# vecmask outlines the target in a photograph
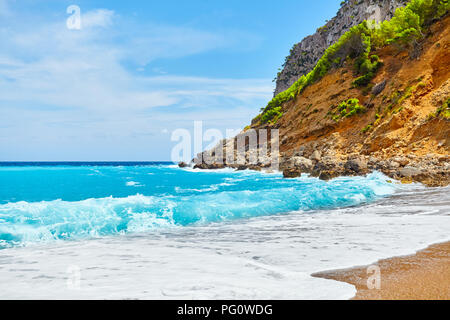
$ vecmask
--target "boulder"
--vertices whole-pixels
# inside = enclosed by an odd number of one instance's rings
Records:
[[[284,170],[283,171],[283,177],[286,178],[293,178],[300,177],[301,175],[301,170],[294,168],[289,168]]]
[[[367,163],[365,159],[361,157],[359,157],[357,158],[348,160],[344,165],[345,169],[353,171],[357,173],[360,173],[367,170]]]
[[[305,150],[305,146],[300,146],[298,150],[294,153],[294,155],[299,156],[303,156]]]
[[[310,172],[313,168],[314,166],[313,161],[304,157],[298,156],[296,157],[291,158],[291,162],[294,167],[298,168],[303,172]]]
[[[319,175],[319,179],[327,181],[337,177],[341,175],[339,172],[331,170],[327,170],[325,171],[321,171]]]
[[[209,164],[202,162],[203,163],[197,164],[194,167],[194,169],[222,169],[226,167],[222,164],[215,163]]]
[[[208,165],[207,165],[204,163],[198,163],[200,164],[195,164],[194,167],[194,169],[209,169]]]
[[[315,150],[311,156],[310,159],[316,161],[320,161],[321,159],[321,155],[319,151],[317,150]]]
[[[393,170],[394,170],[400,167],[400,165],[397,161],[391,160],[389,161],[387,161],[386,166],[388,169]]]
[[[394,161],[400,165],[401,166],[407,166],[405,165],[409,164],[410,160],[405,157],[397,156],[398,157],[394,157],[393,160]]]
[[[376,84],[372,89],[372,94],[376,96],[377,95],[381,93],[385,88],[386,84],[386,80],[383,80],[383,81]]]
[[[189,165],[184,162],[179,162],[178,165],[181,169],[182,168],[189,167],[187,166]]]
[[[376,166],[377,162],[378,164],[378,159],[372,156],[370,156],[368,162],[368,164],[372,166]]]
[[[399,172],[400,175],[407,178],[410,178],[418,175],[421,174],[422,171],[418,168],[410,166],[405,166],[405,167],[400,169]]]

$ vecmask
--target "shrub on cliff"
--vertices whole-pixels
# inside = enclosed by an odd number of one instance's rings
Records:
[[[328,48],[313,70],[305,76],[306,75],[301,76],[291,87],[275,96],[267,105],[263,110],[261,120],[262,123],[266,123],[274,118],[279,113],[270,111],[279,107],[284,103],[295,98],[297,96],[303,91],[305,87],[319,80],[328,73],[333,64],[343,60],[342,57],[349,57],[354,58],[364,54],[368,55],[370,52],[370,42],[367,37],[363,38],[364,32],[369,32],[366,22],[353,27],[337,41],[338,42]],[[369,47],[366,45],[369,41]]]
[[[274,108],[269,110],[263,114],[262,114],[261,118],[261,122],[265,124],[271,121],[275,124],[277,119],[282,115],[281,108],[282,107],[276,107]]]
[[[443,104],[442,106],[437,109],[436,114],[437,117],[440,117],[444,119],[450,120],[450,98],[448,98]]]
[[[357,114],[365,112],[366,110],[364,106],[360,105],[359,100],[356,98],[351,98],[342,102],[337,106],[337,110],[331,113],[332,118],[336,121],[338,121],[343,118],[347,118]]]
[[[450,2],[447,0],[412,0],[406,7],[397,9],[393,18],[388,21],[384,21],[378,25],[376,25],[371,35],[373,42],[376,47],[380,47],[389,44],[395,44],[404,49],[408,48],[417,44],[417,41],[423,38],[423,28],[431,23],[433,20],[438,19],[447,13],[450,8]]]
[[[329,112],[326,114],[332,119],[337,122],[343,119],[351,117],[357,114],[366,112],[366,108],[360,104],[359,99],[355,98],[351,98],[343,101],[338,105],[331,106]]]
[[[357,60],[355,65],[356,69],[361,76],[356,79],[351,84],[356,87],[362,87],[368,85],[375,76],[378,69],[382,66],[382,62],[380,61],[378,56],[373,55],[369,58],[364,56]]]

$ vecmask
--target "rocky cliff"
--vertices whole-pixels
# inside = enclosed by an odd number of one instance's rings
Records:
[[[267,146],[271,149],[271,139],[267,137],[268,143],[258,138],[257,144],[251,142],[251,136],[255,131],[268,136],[277,128],[279,135],[279,153],[275,152],[276,160],[285,177],[292,178],[305,173],[326,180],[345,175],[362,175],[375,170],[380,171],[392,178],[404,182],[418,181],[430,186],[442,186],[450,184],[450,2],[434,0],[432,10],[425,10],[410,5],[397,13],[392,20],[372,29],[361,29],[369,34],[374,33],[371,37],[357,34],[359,28],[354,28],[343,36],[334,47],[324,55],[309,76],[312,80],[299,89],[286,91],[276,97],[287,96],[269,103],[263,114],[274,110],[277,116],[266,122],[260,115],[236,137],[223,141],[214,148],[198,155],[193,161],[196,167],[204,169],[230,167],[238,169],[266,170],[270,165],[265,157],[259,157],[255,163],[256,156],[267,154]],[[367,52],[352,57],[346,53],[350,47],[360,52],[361,43],[375,43],[381,39],[376,36],[397,27],[392,41],[386,41]],[[404,25],[414,21],[411,7],[424,17],[422,27],[417,26],[419,32],[413,34],[414,29]],[[421,4],[425,6],[432,2],[413,0],[413,5]],[[361,65],[365,66],[366,74],[362,76],[358,70]],[[345,59],[334,59],[343,52],[347,55]],[[366,80],[362,85],[360,79]]]
[[[283,105],[284,114],[274,126],[280,130],[280,149],[283,160],[281,167],[286,176],[295,176],[307,172],[326,180],[341,175],[353,175],[378,170],[395,179],[403,181],[419,181],[430,186],[446,185],[450,183],[450,16],[432,25],[427,38],[420,43],[421,51],[417,58],[412,59],[407,51],[401,51],[395,46],[387,46],[375,52],[383,63],[371,85],[363,89],[351,86],[354,79],[352,63],[334,70],[318,82],[305,89],[303,93],[295,99]],[[361,111],[351,115],[341,115],[351,108],[353,99],[361,107]],[[305,167],[309,159],[313,162]]]
[[[357,25],[364,20],[376,20],[377,22],[389,19],[393,16],[396,8],[404,6],[407,1],[403,0],[352,0],[343,2],[341,7],[336,16],[329,21],[314,34],[305,38],[300,42],[294,45],[290,53],[286,58],[282,71],[277,74],[276,83],[275,95],[287,89],[301,76],[311,71],[325,51],[330,45],[334,43],[346,32],[353,26]]]

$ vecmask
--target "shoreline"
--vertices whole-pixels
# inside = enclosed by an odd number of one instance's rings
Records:
[[[271,173],[278,172],[286,179],[298,178],[306,174],[310,177],[314,177],[326,181],[341,177],[367,176],[369,174],[376,172],[380,172],[389,178],[402,184],[420,183],[426,187],[432,188],[447,187],[450,183],[450,174],[445,173],[436,178],[436,174],[423,173],[417,176],[408,176],[402,175],[397,171],[386,170],[379,167],[372,168],[359,172],[315,171],[302,171],[296,168],[279,168],[276,172],[267,167],[250,165],[219,165],[215,164],[211,165],[196,165],[190,166],[183,162],[178,164],[178,167],[183,168],[190,168],[199,172],[205,171],[204,172],[227,169],[235,171],[240,171],[249,170],[258,172]],[[413,170],[415,168],[407,168]]]
[[[198,228],[192,227],[181,230],[145,233],[120,237],[111,236],[83,241],[54,243],[50,246],[22,248],[4,252],[3,268],[8,272],[0,273],[5,289],[0,298],[33,299],[100,299],[168,299],[172,297],[191,299],[213,298],[219,296],[226,300],[238,296],[243,299],[350,299],[356,292],[354,285],[310,277],[315,272],[371,263],[380,258],[413,253],[429,244],[449,240],[448,192],[428,190],[421,186],[422,193],[408,192],[372,207],[372,215],[359,215],[361,207],[351,207],[334,215],[332,209],[317,215],[297,214],[283,215],[276,218],[269,216],[226,224],[212,224]],[[66,285],[67,267],[78,266],[81,273],[81,291],[68,290]],[[432,221],[429,216],[418,214],[403,218],[404,213],[419,205],[421,213],[426,214],[432,210],[425,207],[435,205],[435,215]],[[393,215],[384,215],[385,208],[405,202],[410,204]],[[23,268],[24,263],[33,263],[33,268]],[[242,284],[242,274],[248,282]],[[133,274],[125,279],[122,274]]]
[[[444,187],[450,184],[450,155],[444,155],[430,154],[422,157],[418,157],[414,155],[380,158],[370,155],[360,155],[352,154],[337,156],[325,156],[316,150],[311,156],[299,155],[290,156],[282,155],[276,167],[283,173],[284,178],[296,178],[306,174],[326,181],[343,176],[364,176],[375,171],[381,172],[390,178],[406,184],[418,182],[428,187]],[[179,162],[178,166],[183,168],[192,166],[194,169],[207,170],[230,168],[238,171],[247,169],[257,171],[272,170],[271,164],[260,160],[255,163],[250,162],[251,155],[257,154],[258,150],[251,149],[246,152],[245,162],[241,164],[229,163],[227,159],[217,155],[212,151],[206,151],[200,154],[189,163]]]
[[[427,248],[419,250],[414,254],[381,259],[371,265],[361,266],[357,266],[345,269],[331,270],[314,273],[310,276],[344,282],[353,285],[357,290],[356,295],[350,300],[450,300],[450,251],[450,241],[446,241],[428,246]],[[369,266],[377,266],[379,271],[380,289],[368,289],[368,281],[369,277],[373,277],[375,273],[367,270]]]

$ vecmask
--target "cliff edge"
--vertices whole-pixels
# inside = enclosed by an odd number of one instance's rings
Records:
[[[298,79],[312,70],[327,48],[337,41],[340,37],[352,27],[357,25],[366,20],[374,20],[378,22],[390,19],[394,15],[395,9],[402,7],[406,4],[407,0],[352,0],[348,1],[342,1],[341,6],[336,16],[329,21],[323,26],[317,29],[316,33],[305,38],[300,42],[294,45],[289,54],[286,58],[281,71],[277,75],[274,96],[287,89]]]
[[[260,144],[255,148],[250,148],[250,140],[245,138],[250,129],[270,132],[277,128],[279,135],[279,167],[287,178],[297,177],[304,173],[326,180],[343,175],[363,175],[375,169],[405,183],[417,181],[430,186],[445,186],[450,182],[450,2],[441,0],[412,0],[406,7],[397,11],[391,20],[376,24],[365,21],[352,28],[339,39],[337,43],[328,48],[310,73],[300,78],[288,89],[274,97],[256,118],[236,137],[224,141],[212,150],[205,151],[194,159],[197,168],[220,168],[225,166],[241,169],[249,168],[259,170],[268,166],[266,162],[250,163],[253,155],[260,154]],[[226,158],[236,159],[236,153],[222,157],[224,146],[236,146],[243,136],[245,143],[245,163],[229,164]],[[205,163],[205,159],[214,160]]]

